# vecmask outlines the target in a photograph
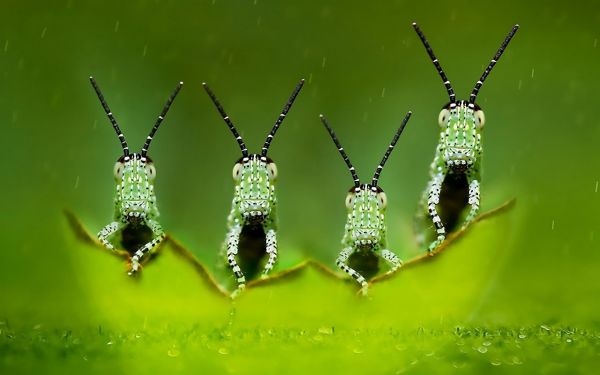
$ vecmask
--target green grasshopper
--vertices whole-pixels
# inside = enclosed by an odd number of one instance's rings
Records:
[[[116,183],[115,210],[114,221],[105,226],[98,234],[99,241],[108,249],[115,252],[115,244],[112,237],[119,232],[121,233],[121,246],[131,253],[129,275],[134,275],[140,268],[140,263],[143,257],[157,247],[165,239],[165,234],[157,219],[159,215],[154,190],[154,182],[156,175],[154,164],[147,154],[151,142],[156,132],[163,121],[172,103],[182,87],[183,83],[179,83],[171,95],[146,139],[140,153],[130,153],[126,140],[98,85],[93,77],[90,77],[90,81],[120,141],[123,153],[114,166],[114,175]]]
[[[455,230],[464,216],[466,207],[470,207],[461,227],[466,228],[477,215],[480,205],[481,160],[482,152],[481,136],[485,121],[484,111],[475,102],[481,86],[501,56],[520,25],[515,25],[509,33],[474,87],[468,101],[457,101],[452,86],[424,35],[416,23],[412,24],[444,84],[451,101],[442,108],[437,121],[441,129],[440,138],[430,170],[430,180],[422,196],[415,221],[419,243],[422,244],[425,240],[432,241],[427,249],[430,254],[445,240],[447,233]],[[430,230],[435,226],[435,233]]]
[[[394,273],[402,264],[400,258],[388,248],[386,237],[385,212],[387,204],[387,197],[383,190],[378,184],[380,175],[386,162],[394,148],[412,113],[408,111],[376,170],[371,182],[362,184],[355,169],[325,117],[321,115],[321,119],[348,168],[351,174],[354,184],[349,190],[345,202],[348,212],[344,235],[342,241],[343,248],[336,260],[336,265],[358,282],[361,286],[362,295],[366,295],[368,291],[368,279],[378,271],[377,260],[377,255],[381,256],[391,267],[388,273]],[[354,264],[350,263],[354,260]]]
[[[277,224],[276,215],[277,201],[275,193],[275,182],[277,178],[277,167],[267,154],[273,138],[294,102],[304,83],[303,79],[296,87],[268,135],[265,141],[260,154],[250,154],[240,134],[216,97],[207,84],[203,83],[204,88],[235,138],[241,150],[242,156],[233,166],[233,176],[235,187],[232,205],[228,218],[228,230],[223,249],[223,255],[236,278],[237,284],[236,294],[245,288],[246,279],[255,277],[260,271],[262,277],[266,277],[275,265],[278,256],[277,245]],[[266,264],[262,267],[263,260],[267,254]]]

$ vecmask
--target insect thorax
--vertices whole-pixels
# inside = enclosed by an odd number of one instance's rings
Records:
[[[116,219],[123,222],[127,222],[136,225],[143,225],[147,220],[155,218],[159,215],[156,203],[156,199],[153,185],[156,172],[155,171],[152,160],[146,157],[141,157],[139,154],[135,153],[120,158],[115,165],[116,193]]]
[[[482,152],[481,136],[484,120],[483,113],[477,105],[468,103],[464,101],[460,101],[456,103],[451,103],[442,109],[439,118],[439,123],[441,127],[440,140],[437,152],[437,168],[448,168],[455,172],[464,172],[478,163]]]
[[[343,241],[344,245],[365,250],[371,250],[376,251],[385,245],[385,234],[386,228],[384,219],[385,207],[386,205],[385,196],[381,188],[365,184],[359,187],[350,189],[346,202],[348,210],[347,220],[345,228],[345,235]]]
[[[240,224],[258,224],[268,221],[274,222],[276,202],[275,190],[275,186],[274,182],[276,178],[277,172],[276,166],[270,158],[261,156],[256,154],[252,154],[237,161],[233,170],[233,175],[235,183],[234,195],[230,219]]]

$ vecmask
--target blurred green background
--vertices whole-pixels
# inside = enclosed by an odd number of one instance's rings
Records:
[[[600,212],[598,139],[600,132],[598,110],[600,9],[592,2],[451,1],[433,4],[404,1],[98,1],[41,2],[4,0],[0,28],[0,109],[2,168],[3,245],[0,254],[0,318],[28,326],[39,322],[70,323],[75,316],[94,328],[85,304],[95,299],[86,271],[76,259],[62,209],[73,209],[93,233],[113,217],[113,164],[120,154],[120,145],[87,79],[94,74],[131,146],[139,149],[169,94],[180,79],[185,85],[148,152],[157,166],[156,189],[163,227],[192,251],[204,263],[212,267],[224,235],[232,191],[231,168],[240,155],[236,143],[202,89],[204,80],[212,86],[252,151],[257,151],[299,78],[308,81],[271,146],[270,155],[277,163],[281,254],[299,252],[333,266],[345,220],[344,198],[352,179],[318,119],[319,112],[327,115],[363,179],[370,177],[406,111],[415,113],[379,181],[389,196],[388,219],[390,247],[406,258],[416,254],[410,229],[417,202],[426,182],[438,135],[437,117],[448,96],[410,23],[417,20],[425,33],[459,96],[465,99],[513,23],[522,26],[482,89],[478,101],[486,113],[482,209],[490,209],[515,196],[519,203],[506,219],[513,224],[496,228],[502,243],[481,237],[468,251],[499,257],[479,286],[477,310],[464,313],[486,324],[533,324],[541,322],[598,328]]]

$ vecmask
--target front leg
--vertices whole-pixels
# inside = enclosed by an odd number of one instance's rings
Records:
[[[470,206],[470,210],[464,223],[462,227],[464,229],[474,220],[478,213],[480,205],[480,185],[478,180],[469,178],[469,193],[468,202]]]
[[[365,278],[358,272],[346,264],[349,258],[353,251],[352,247],[347,247],[341,251],[336,260],[336,265],[341,269],[348,274],[360,284],[362,288],[361,289],[363,295],[366,295],[368,291],[368,284]]]
[[[139,270],[140,264],[140,260],[148,253],[162,242],[166,236],[161,226],[157,221],[153,220],[148,220],[148,227],[152,230],[153,234],[153,239],[135,252],[135,253],[131,259],[131,268],[128,274],[133,275]]]
[[[236,291],[235,296],[241,290],[245,289],[245,277],[242,271],[235,258],[238,253],[238,247],[241,231],[241,225],[236,224],[232,226],[227,235],[226,242],[226,251],[227,261],[230,267],[234,273],[237,279],[238,287],[238,291]]]
[[[402,262],[398,256],[394,253],[391,251],[387,249],[382,249],[381,254],[382,258],[390,264],[391,268],[387,273],[387,274],[391,274],[395,272],[402,266]]]
[[[427,203],[429,215],[434,225],[436,230],[437,238],[429,245],[428,252],[431,254],[445,239],[445,235],[446,233],[445,228],[438,213],[436,207],[439,203],[440,199],[441,188],[444,178],[444,174],[440,173],[435,176],[431,182],[427,200]]]
[[[121,226],[120,222],[114,221],[105,226],[98,234],[97,236],[99,240],[104,246],[106,248],[112,251],[116,251],[113,245],[109,242],[108,238],[114,234]]]
[[[269,226],[266,231],[266,252],[268,255],[268,259],[262,275],[263,278],[267,277],[269,272],[271,271],[274,266],[277,259],[278,254],[277,249],[277,243],[276,230]]]

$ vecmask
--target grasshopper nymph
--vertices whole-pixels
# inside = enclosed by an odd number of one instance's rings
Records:
[[[274,162],[267,155],[272,140],[291,107],[304,84],[303,79],[296,87],[268,135],[265,141],[260,154],[250,154],[242,138],[215,95],[204,82],[203,86],[235,138],[241,150],[241,157],[234,165],[232,173],[235,185],[234,196],[231,209],[227,220],[228,230],[223,248],[226,261],[235,276],[237,283],[237,289],[234,296],[245,288],[246,280],[252,278],[259,273],[265,278],[275,265],[278,256],[277,247],[277,224],[276,215],[277,201],[275,193],[275,183],[277,176],[277,168]],[[266,262],[263,267],[265,255],[267,256]]]
[[[413,26],[443,82],[449,96],[449,103],[442,108],[437,121],[441,129],[440,138],[430,170],[430,180],[422,196],[415,221],[418,242],[431,241],[427,251],[431,254],[445,239],[447,233],[456,230],[462,220],[462,228],[466,228],[477,215],[480,205],[481,160],[482,152],[481,136],[485,121],[484,111],[475,102],[481,86],[503,53],[520,25],[514,25],[471,92],[469,100],[457,100],[452,86],[419,26],[413,22]],[[466,206],[470,207],[467,213]]]
[[[114,235],[121,232],[121,245],[132,254],[129,275],[134,275],[139,269],[142,258],[158,246],[166,238],[163,230],[157,219],[159,215],[154,190],[154,182],[156,175],[154,164],[147,154],[151,141],[167,113],[173,101],[179,92],[183,84],[181,81],[174,90],[156,121],[139,153],[130,153],[125,137],[121,131],[94,78],[90,77],[91,83],[120,141],[123,153],[114,166],[114,175],[116,183],[116,189],[114,221],[104,227],[98,234],[99,241],[109,250],[115,250]]]
[[[394,137],[377,168],[371,182],[362,184],[355,169],[332,129],[323,115],[320,116],[322,122],[328,131],[351,174],[354,184],[349,190],[345,202],[348,212],[344,235],[342,241],[343,248],[336,260],[337,266],[352,277],[360,284],[363,295],[368,294],[368,275],[349,264],[352,256],[366,259],[381,256],[391,267],[388,273],[394,273],[402,264],[400,258],[388,248],[386,238],[385,211],[387,204],[386,195],[378,183],[381,171],[394,148],[412,113],[408,111]]]

